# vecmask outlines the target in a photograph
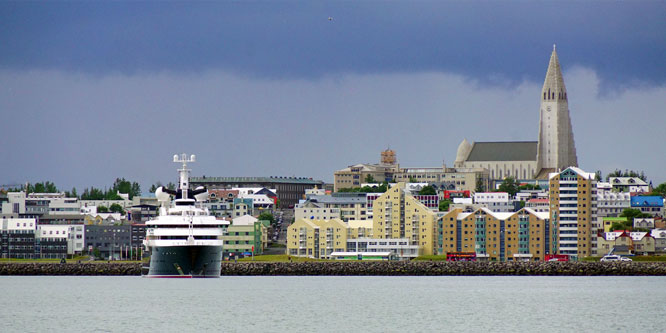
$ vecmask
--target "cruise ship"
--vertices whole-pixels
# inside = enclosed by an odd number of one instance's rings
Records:
[[[195,155],[182,154],[173,156],[173,162],[182,163],[182,169],[179,169],[179,188],[175,191],[160,186],[155,193],[160,204],[159,215],[154,219],[146,222],[146,237],[143,242],[144,246],[151,254],[149,267],[144,277],[156,278],[160,277],[187,278],[211,278],[220,276],[224,228],[229,222],[215,219],[202,204],[208,197],[207,189],[200,187],[193,190],[189,190],[189,177],[190,171],[187,167],[187,163],[195,162]]]

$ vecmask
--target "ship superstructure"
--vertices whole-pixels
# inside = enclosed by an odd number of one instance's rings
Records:
[[[222,220],[216,220],[201,203],[209,197],[206,189],[202,187],[193,190],[189,190],[189,177],[190,171],[187,167],[187,163],[195,162],[195,155],[182,154],[173,156],[173,162],[182,163],[182,169],[179,169],[179,186],[177,190],[171,190],[160,186],[155,193],[161,205],[158,217],[146,223],[146,237],[143,243],[147,250],[151,252],[150,266],[146,277],[220,277],[222,250],[223,242],[222,237],[229,222]]]

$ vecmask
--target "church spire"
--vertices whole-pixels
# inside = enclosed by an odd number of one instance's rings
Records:
[[[546,101],[551,100],[567,100],[567,94],[556,50],[556,46],[554,43],[547,72],[542,91],[542,100]]]

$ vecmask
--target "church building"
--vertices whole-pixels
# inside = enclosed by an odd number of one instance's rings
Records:
[[[569,112],[567,94],[555,46],[552,52],[541,95],[539,130],[538,141],[469,142],[465,138],[459,145],[454,166],[460,168],[486,168],[491,179],[503,179],[507,177],[512,177],[516,179],[547,179],[549,173],[564,169],[571,166],[578,167],[577,158]]]

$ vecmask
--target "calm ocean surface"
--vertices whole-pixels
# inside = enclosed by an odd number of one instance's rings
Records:
[[[376,332],[475,331],[612,331],[657,332],[665,330],[663,319],[666,315],[666,278],[662,277],[223,277],[219,279],[149,279],[138,277],[15,277],[0,277],[0,327],[2,332],[169,332],[173,331],[290,332],[330,331],[335,332],[365,331]]]

